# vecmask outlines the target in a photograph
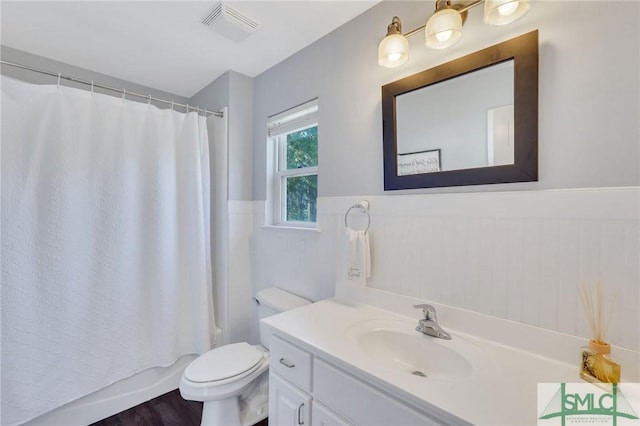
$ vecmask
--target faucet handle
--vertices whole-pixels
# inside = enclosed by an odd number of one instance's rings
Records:
[[[414,308],[423,310],[423,313],[426,320],[431,320],[429,319],[435,320],[436,315],[436,311],[434,306],[427,304],[419,304],[417,305],[413,305]]]

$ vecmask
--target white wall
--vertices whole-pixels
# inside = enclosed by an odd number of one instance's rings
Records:
[[[422,25],[432,10],[425,2],[384,2],[257,77],[254,83],[254,203],[255,225],[252,238],[252,266],[254,289],[276,284],[306,297],[319,299],[332,294],[335,283],[344,281],[339,271],[344,210],[360,199],[372,200],[373,275],[368,285],[382,290],[419,297],[557,331],[588,337],[588,332],[577,296],[577,284],[602,280],[609,293],[619,293],[611,334],[612,343],[636,349],[640,348],[637,326],[640,320],[638,219],[640,215],[637,187],[640,183],[640,105],[639,31],[640,5],[636,2],[534,2],[527,17],[507,27],[488,27],[481,22],[482,7],[472,9],[461,42],[452,49],[436,51],[423,48],[422,33],[410,39],[411,60],[401,69],[382,69],[376,63],[377,45],[393,15],[399,15],[406,31]],[[383,192],[380,87],[384,84],[535,29],[540,33],[539,129],[540,182]],[[315,97],[319,97],[319,233],[261,228],[265,200],[266,117]],[[600,204],[613,201],[609,209],[599,209]]]
[[[640,270],[638,266],[640,255],[639,188],[580,189],[462,194],[432,194],[424,196],[371,197],[372,215],[373,273],[368,285],[377,288],[569,334],[589,337],[590,332],[577,291],[579,284],[594,284],[600,280],[606,287],[608,300],[615,299],[615,305],[606,305],[607,312],[613,311],[608,336],[612,343],[640,351]],[[324,202],[326,214],[342,215],[341,199],[329,198]],[[338,280],[345,275],[339,269]]]
[[[640,188],[613,188],[408,195],[398,196],[320,197],[318,215],[321,232],[293,231],[257,227],[253,234],[254,281],[260,288],[275,284],[295,293],[314,300],[331,297],[335,283],[341,286],[355,285],[346,278],[344,214],[349,207],[362,199],[369,200],[371,208],[372,275],[366,285],[376,289],[401,294],[568,334],[589,337],[588,325],[579,299],[578,285],[603,282],[608,301],[615,299],[608,338],[612,344],[640,351],[640,267],[640,203]],[[265,203],[255,202],[258,212]],[[349,222],[358,226],[355,215]],[[606,302],[607,312],[612,306]]]

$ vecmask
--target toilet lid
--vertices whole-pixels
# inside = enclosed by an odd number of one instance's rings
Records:
[[[202,355],[188,365],[184,373],[186,379],[193,382],[210,382],[222,380],[239,375],[255,367],[264,357],[265,353],[259,350],[245,342],[219,346]]]

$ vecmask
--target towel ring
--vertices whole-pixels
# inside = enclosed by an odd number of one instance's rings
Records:
[[[362,213],[367,214],[367,224],[364,230],[365,234],[369,230],[371,222],[371,218],[368,211],[369,207],[369,203],[366,201],[362,201],[364,202],[357,203],[352,206],[346,211],[344,219],[345,227],[350,229],[348,222],[348,217],[352,210],[357,209]]]

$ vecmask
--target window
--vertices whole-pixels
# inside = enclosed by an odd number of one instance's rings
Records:
[[[269,163],[267,169],[269,175],[268,200],[268,208],[271,224],[276,225],[298,227],[314,227],[316,223],[318,158],[318,133],[317,114],[318,110],[317,99],[268,118],[269,147],[272,154],[268,156]]]

